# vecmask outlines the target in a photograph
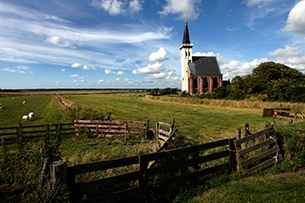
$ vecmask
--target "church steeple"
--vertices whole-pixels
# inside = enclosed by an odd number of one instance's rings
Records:
[[[190,42],[190,40],[188,28],[188,23],[189,22],[185,21],[184,31],[182,45],[180,46],[180,50],[183,48],[192,48],[193,46]]]
[[[189,36],[188,25],[187,21],[185,21],[184,31],[183,40],[182,44],[190,44],[190,40]]]
[[[187,91],[188,93],[189,85],[189,79],[188,79],[190,74],[189,67],[189,63],[192,63],[192,49],[193,45],[190,42],[189,32],[188,29],[188,25],[187,21],[185,21],[183,38],[182,43],[181,47],[180,45],[181,63],[181,67],[182,85],[182,91]]]

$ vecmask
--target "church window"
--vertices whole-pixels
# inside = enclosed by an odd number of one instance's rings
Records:
[[[193,77],[193,88],[197,89],[198,87],[198,81],[196,76],[194,79]]]

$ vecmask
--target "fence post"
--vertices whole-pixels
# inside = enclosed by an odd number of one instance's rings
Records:
[[[65,161],[56,161],[51,164],[50,171],[51,181],[53,188],[55,188],[62,185],[67,184],[67,178],[66,171],[67,165]]]
[[[235,155],[236,163],[236,167],[237,171],[240,171],[240,169],[239,165],[237,161],[237,157],[236,154],[238,149],[236,147],[234,143],[235,153],[236,151]],[[238,128],[236,130],[236,140],[242,139],[241,138],[241,130],[242,129]]]
[[[67,165],[65,161],[56,161],[52,163],[50,167],[50,180],[51,188],[50,186],[51,191],[55,196],[57,195],[61,195],[61,193],[65,194],[69,194],[68,188],[67,185]]]
[[[236,138],[237,140],[241,138],[241,130],[242,129],[238,128],[236,130]]]
[[[146,156],[140,155],[139,156],[139,163],[140,167],[138,168],[140,168],[139,175],[139,189],[143,191],[144,193],[147,186],[147,180],[146,173],[148,165],[148,161],[144,158]]]
[[[232,138],[228,139],[229,141],[229,173],[230,173],[237,170],[237,166],[236,153],[236,148],[234,142],[237,138]]]

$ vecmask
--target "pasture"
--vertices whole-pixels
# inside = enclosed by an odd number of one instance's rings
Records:
[[[250,123],[250,132],[255,132],[263,130],[267,122],[274,122],[271,118],[262,116],[264,106],[269,104],[262,102],[258,105],[251,105],[251,101],[243,101],[242,105],[236,105],[236,101],[231,101],[221,102],[225,105],[219,105],[218,101],[208,100],[205,104],[204,100],[196,99],[187,100],[178,96],[172,97],[158,97],[158,99],[144,96],[136,92],[123,92],[117,93],[96,91],[87,93],[71,92],[60,92],[60,96],[65,102],[76,104],[85,109],[89,108],[102,114],[109,112],[111,113],[111,120],[134,120],[143,121],[150,120],[150,127],[154,129],[156,121],[161,121],[169,123],[175,118],[175,127],[178,128],[178,135],[184,137],[189,144],[210,142],[224,138],[231,138],[235,136],[237,127],[243,130],[245,123]],[[5,109],[0,109],[0,127],[13,126],[18,126],[19,122],[23,125],[27,125],[46,124],[72,122],[67,113],[66,109],[60,102],[54,93],[44,94],[46,93],[36,94],[27,93],[20,95],[8,95],[0,96],[0,103],[5,106]],[[89,162],[137,155],[156,151],[157,146],[151,143],[135,144],[128,144],[115,139],[89,139],[85,136],[71,137],[63,140],[61,147],[61,158],[66,161],[70,165]],[[27,164],[23,167],[24,175],[28,171],[33,170],[32,176],[22,180],[16,176],[14,180],[17,183],[37,183],[40,171],[37,170],[37,165],[41,164],[38,153],[35,162],[36,166]],[[33,149],[37,150],[41,147],[42,143],[39,142],[35,143],[29,143],[24,147],[28,150]],[[287,125],[290,119],[279,117],[275,119],[277,126]],[[35,113],[35,120],[22,121],[22,116],[32,111]],[[10,152],[16,152],[16,146],[12,145]],[[274,103],[270,105],[278,107],[280,103]],[[303,105],[298,104],[297,108],[304,109]],[[285,106],[291,107],[291,104],[281,104]],[[114,170],[110,173],[116,173]],[[25,105],[22,101],[26,101]],[[4,181],[0,178],[0,182]],[[2,161],[2,154],[0,157]]]
[[[246,108],[244,104],[242,107],[232,107],[228,104],[222,105],[204,104],[193,102],[185,102],[183,98],[175,97],[168,100],[160,100],[150,99],[150,97],[140,96],[142,94],[135,92],[98,92],[60,92],[60,97],[67,103],[79,104],[83,109],[90,108],[104,115],[107,111],[111,113],[111,120],[150,121],[150,128],[154,128],[156,122],[160,121],[168,123],[175,119],[175,128],[178,128],[178,135],[182,136],[197,143],[203,143],[217,140],[225,138],[233,138],[236,134],[236,128],[241,128],[243,133],[244,123],[250,123],[250,132],[256,132],[262,130],[267,122],[272,122],[271,117],[263,117],[261,108]],[[22,125],[51,124],[73,122],[68,118],[66,110],[59,101],[54,92],[47,94],[37,94],[8,95],[0,97],[0,101],[6,108],[0,111],[0,127],[13,126],[18,126],[20,121]],[[63,141],[62,146],[62,156],[69,164],[73,164],[115,158],[128,155],[135,155],[155,151],[157,146],[150,144],[146,144],[130,146],[107,140],[98,139],[94,140],[78,137],[74,137]],[[22,121],[21,116],[31,111],[35,112],[35,119],[30,121]],[[288,122],[287,118],[278,118],[276,119],[277,125],[283,125]],[[26,104],[22,103],[26,100]]]
[[[150,121],[150,127],[155,127],[155,122],[160,121],[170,123],[173,118],[175,119],[175,125],[178,129],[179,134],[196,140],[200,142],[212,141],[222,138],[235,137],[236,128],[244,129],[244,123],[250,123],[250,132],[256,132],[262,130],[267,122],[273,122],[270,117],[262,117],[264,102],[253,107],[249,101],[245,101],[239,106],[233,105],[235,101],[228,101],[222,105],[214,105],[212,99],[208,104],[191,101],[189,102],[180,97],[171,97],[174,99],[162,100],[150,99],[150,97],[140,96],[140,93],[126,92],[114,93],[102,91],[103,92],[91,92],[84,94],[84,92],[60,92],[60,96],[65,102],[81,105],[82,108],[89,108],[102,114],[111,113],[110,120],[127,120]],[[72,119],[68,117],[65,109],[60,103],[58,99],[52,91],[50,94],[37,94],[5,95],[0,98],[0,103],[5,106],[5,109],[0,109],[0,127],[14,126],[18,126],[19,122],[23,125],[48,124],[57,123],[72,122]],[[35,115],[35,119],[31,121],[22,121],[22,116],[27,114],[32,111]],[[276,120],[276,125],[284,125],[288,123],[288,118],[277,117]],[[279,106],[279,103],[274,103],[273,106]],[[199,98],[194,100],[201,101]],[[25,105],[22,101],[26,101]]]

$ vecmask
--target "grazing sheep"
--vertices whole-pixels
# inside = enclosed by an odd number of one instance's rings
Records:
[[[24,104],[26,104],[26,101],[21,102]]]
[[[31,111],[28,115],[28,119],[30,120],[34,119],[34,113],[32,112]]]
[[[28,115],[23,115],[22,118],[22,120],[28,120]]]

